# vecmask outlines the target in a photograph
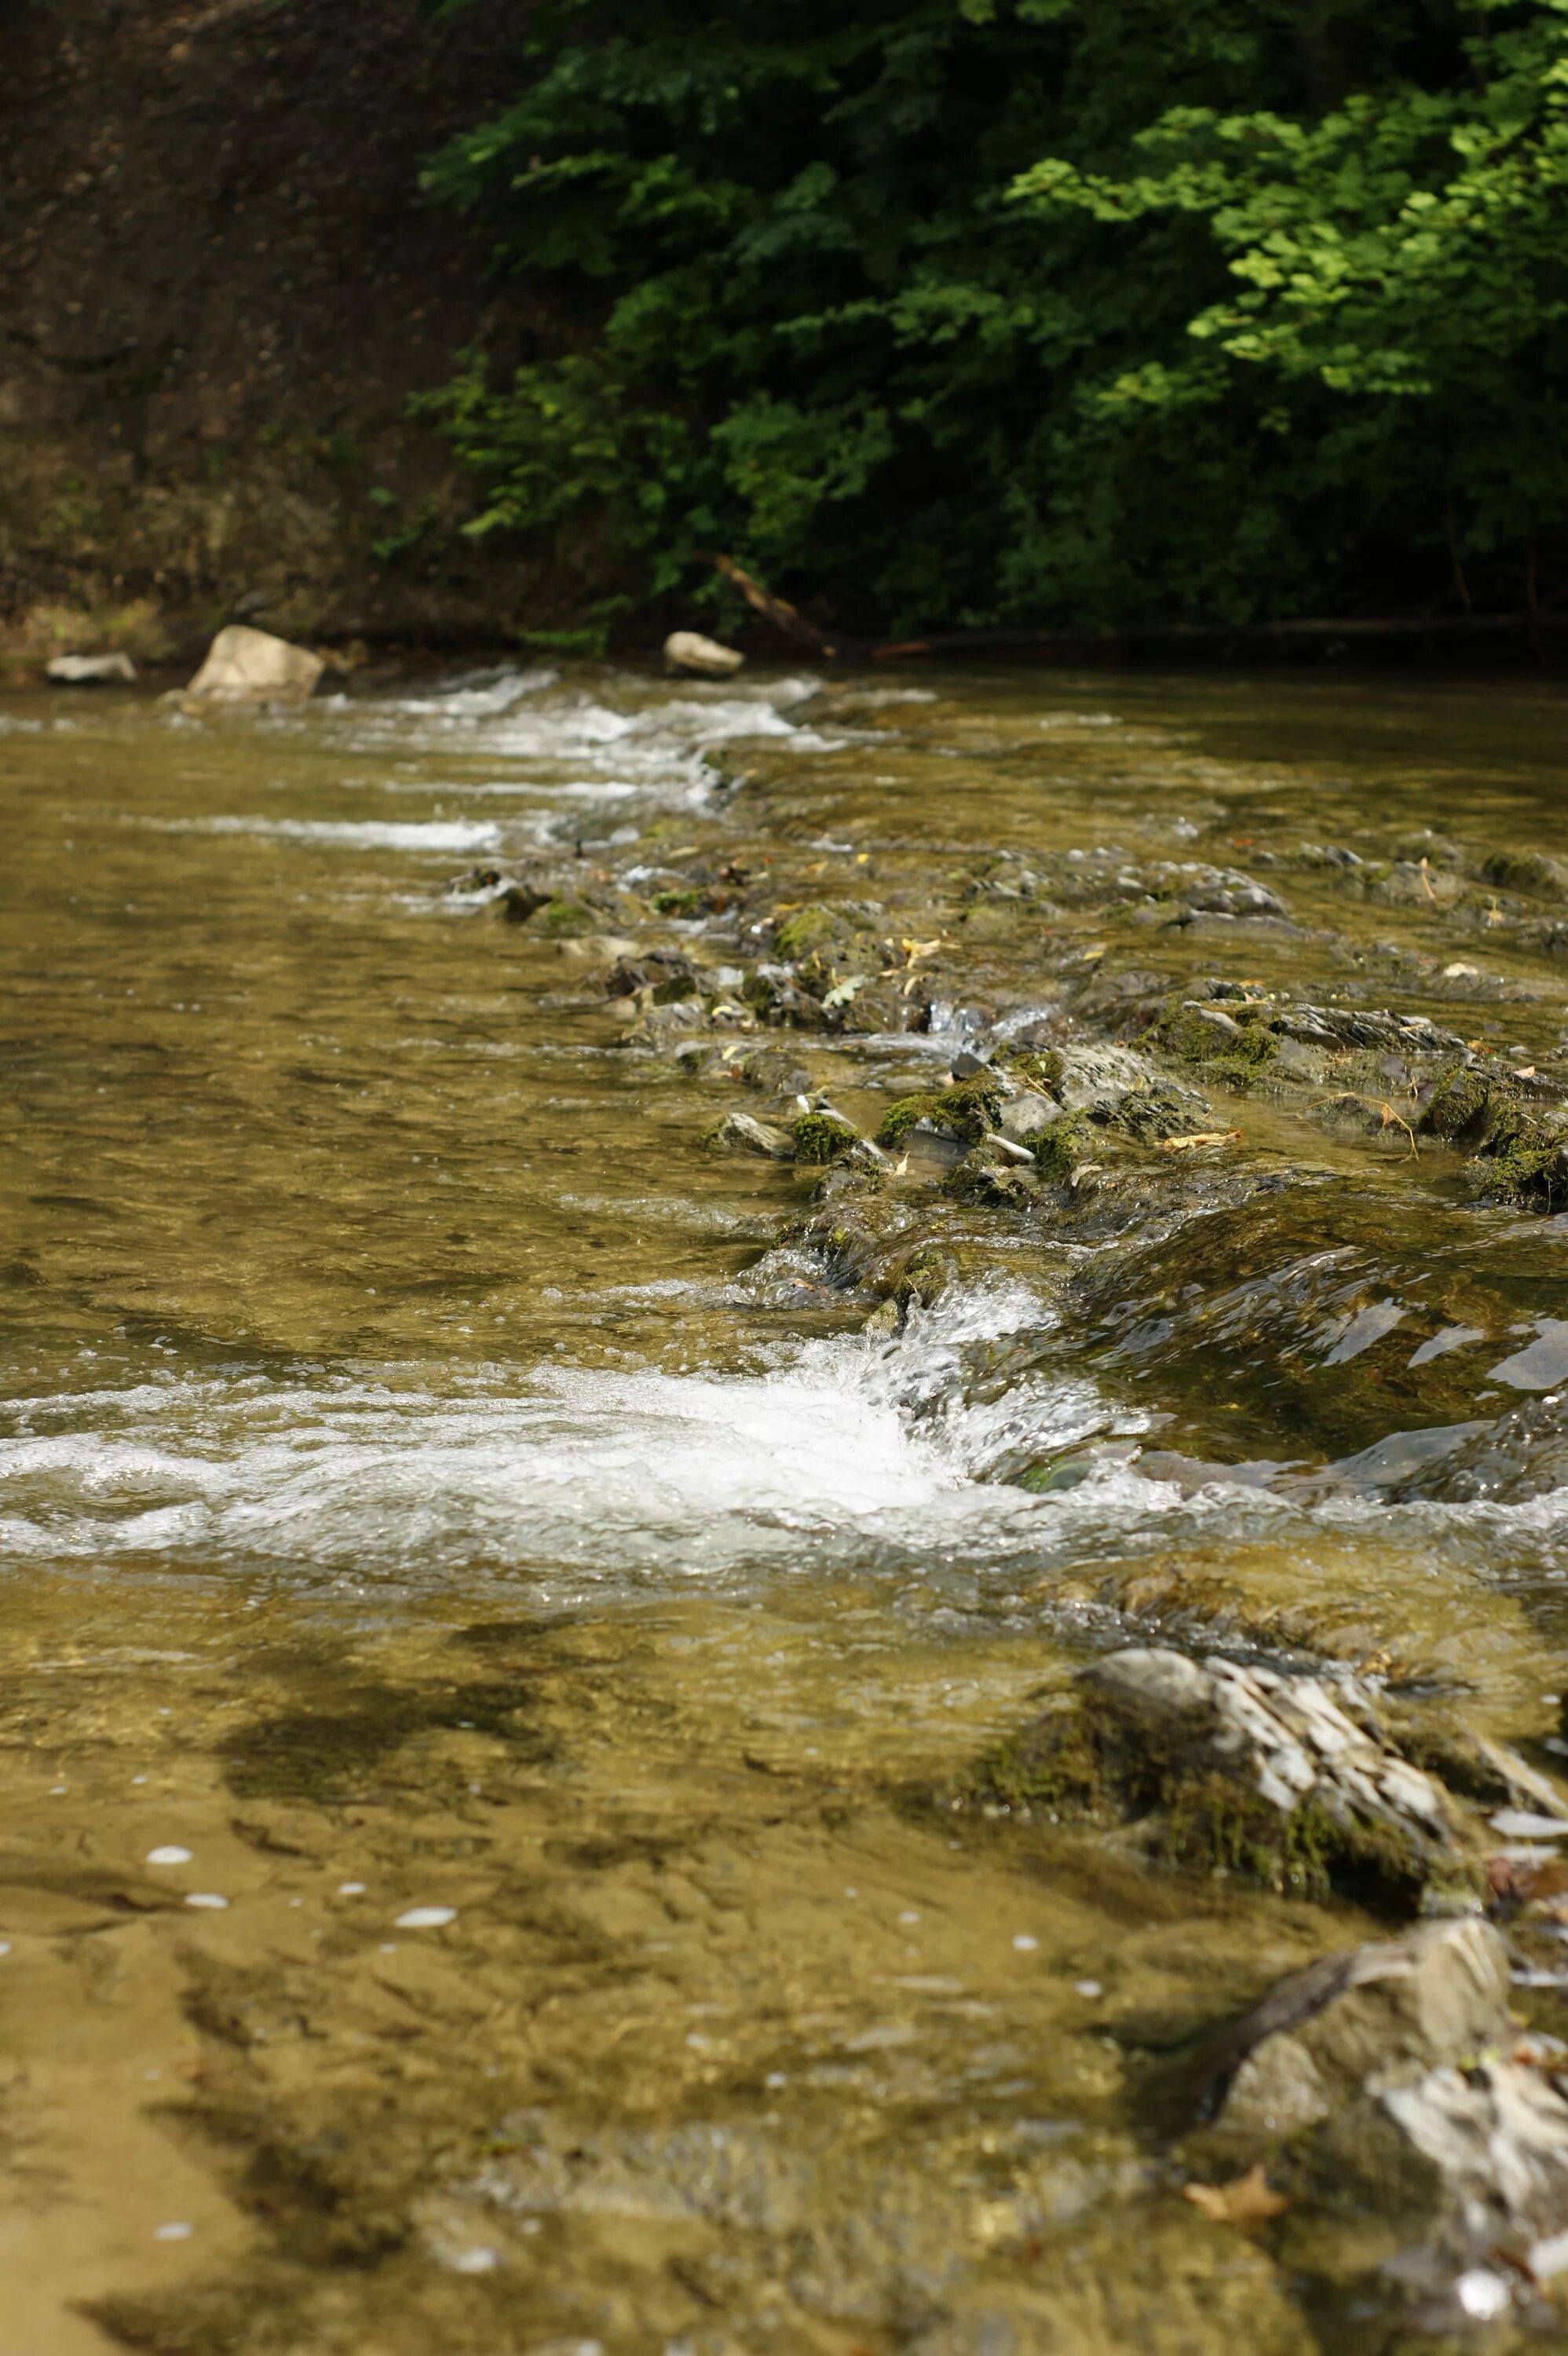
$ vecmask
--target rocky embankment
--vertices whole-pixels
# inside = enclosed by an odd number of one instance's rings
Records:
[[[777,1167],[778,1237],[760,1273],[783,1301],[861,1323],[878,1348],[953,1286],[1024,1275],[1046,1305],[1034,1326],[955,1365],[954,1379],[996,1400],[1046,1375],[1078,1377],[1102,1405],[1065,1445],[999,1445],[980,1474],[1050,1496],[1114,1479],[1152,1480],[1182,1498],[1226,1486],[1293,1511],[1528,1507],[1561,1486],[1568,1462],[1568,1333],[1558,1273],[1568,1195],[1568,1046],[1557,960],[1568,954],[1568,868],[1531,851],[1437,836],[1295,841],[1282,825],[1244,862],[1221,840],[1171,857],[1087,841],[1023,853],[797,842],[763,787],[716,764],[709,802],[641,841],[475,871],[452,888],[475,915],[592,965],[633,1055],[699,1092],[710,1148]],[[1323,1585],[1288,1606],[1176,1550],[1105,1569],[1069,1596],[1099,1655],[965,1779],[912,1799],[997,1838],[1073,1826],[1139,1870],[1222,1873],[1312,1901],[1367,1905],[1400,1935],[1330,1954],[1180,2066],[1193,2194],[1221,2222],[1279,2233],[1281,2262],[1314,2278],[1402,2285],[1423,2329],[1541,2324],[1568,2255],[1568,2050],[1517,2008],[1556,1981],[1568,1918],[1568,1802],[1537,1729],[1507,1742],[1470,1708],[1465,1674]]]

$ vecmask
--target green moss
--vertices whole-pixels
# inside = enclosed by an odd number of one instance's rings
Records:
[[[1183,1730],[1142,1724],[1135,1730],[1092,1694],[1063,1700],[997,1746],[949,1797],[1049,1817],[1147,1825],[1150,1854],[1165,1864],[1193,1871],[1233,1877],[1270,1890],[1323,1901],[1337,1892],[1409,1910],[1429,1879],[1467,1890],[1472,1875],[1466,1862],[1420,1855],[1395,1831],[1352,1821],[1341,1822],[1313,1798],[1284,1812],[1242,1779],[1207,1762]]]
[[[693,887],[656,892],[650,897],[649,905],[655,913],[662,916],[675,918],[690,918],[699,914],[707,905],[708,894],[704,889]]]
[[[1090,1124],[1085,1114],[1079,1112],[1065,1116],[1041,1131],[1031,1134],[1026,1141],[1035,1154],[1037,1172],[1051,1183],[1069,1184],[1078,1163],[1088,1157],[1090,1143]]]
[[[987,1070],[943,1090],[927,1092],[901,1098],[888,1111],[878,1129],[876,1141],[888,1150],[901,1150],[910,1131],[922,1120],[973,1147],[997,1124],[1004,1099],[1004,1088],[997,1074]]]
[[[794,961],[841,937],[846,930],[845,920],[837,910],[827,904],[813,904],[796,912],[776,928],[774,938],[775,955],[782,960]]]
[[[797,1162],[825,1164],[838,1161],[859,1141],[857,1130],[840,1117],[830,1112],[814,1111],[801,1115],[790,1127]]]
[[[1278,1051],[1278,1042],[1259,1013],[1225,1010],[1238,1027],[1232,1032],[1207,1020],[1194,1008],[1184,1008],[1157,1026],[1155,1035],[1162,1047],[1189,1062],[1203,1065],[1217,1076],[1235,1076],[1244,1085],[1257,1070],[1274,1059]]]
[[[1105,1797],[1102,1765],[1081,1708],[1069,1707],[1051,1713],[1007,1739],[987,1756],[964,1796],[1013,1810],[1093,1816],[1104,1811]]]
[[[1446,1141],[1462,1138],[1468,1132],[1478,1131],[1487,1115],[1491,1088],[1485,1074],[1474,1065],[1461,1060],[1451,1066],[1440,1078],[1420,1124],[1423,1130]]]
[[[993,1065],[1020,1085],[1037,1092],[1053,1095],[1061,1083],[1064,1069],[1063,1058],[1057,1051],[1004,1045],[997,1051]]]
[[[534,931],[552,938],[576,937],[598,930],[603,921],[597,912],[582,902],[565,897],[550,898],[535,915],[531,921]]]
[[[1500,888],[1541,894],[1560,894],[1568,885],[1568,871],[1562,862],[1540,853],[1501,851],[1493,853],[1482,862],[1479,871],[1481,879]]]
[[[1038,1190],[1038,1179],[1030,1166],[997,1156],[994,1150],[983,1146],[974,1151],[944,1179],[942,1191],[955,1199],[1016,1208],[1027,1204]]]
[[[913,1301],[929,1308],[946,1289],[955,1273],[951,1262],[938,1246],[929,1243],[917,1247],[901,1265],[890,1286],[889,1294],[901,1311],[906,1311]]]
[[[1526,1123],[1512,1136],[1487,1148],[1488,1194],[1545,1215],[1568,1208],[1568,1148],[1560,1139],[1544,1134],[1534,1123]]]

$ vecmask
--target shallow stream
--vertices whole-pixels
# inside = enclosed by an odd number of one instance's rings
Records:
[[[1399,2322],[1310,2214],[1245,2235],[1189,2204],[1170,2058],[1294,1965],[1377,1930],[1356,1908],[1154,1869],[1091,1832],[950,1804],[955,1780],[1099,1647],[1151,1638],[1349,1664],[1434,1696],[1540,1757],[1568,1677],[1568,1443],[1551,1418],[1568,1372],[1568,1215],[1487,1196],[1459,1152],[1416,1134],[1414,1066],[1382,1048],[1361,1124],[1221,1072],[1216,1145],[1178,1151],[1180,1199],[1129,1180],[1110,1207],[944,1207],[941,1281],[875,1283],[808,1229],[820,1170],[711,1148],[723,1115],[827,1099],[859,1127],[1003,1037],[1137,1036],[1137,1006],[1204,981],[1417,1017],[1541,1085],[1562,1063],[1568,1003],[1551,862],[1568,856],[1564,695],[1546,685],[953,676],[677,685],[631,671],[539,669],[360,681],[295,713],[202,715],[145,694],[0,701],[7,1153],[0,1181],[0,2266],[14,2356],[92,2356],[115,2346],[203,2356],[1023,2356],[1387,2349]],[[843,976],[882,1027],[769,1023],[742,984],[791,913],[822,905],[884,937],[887,969]],[[553,921],[507,922],[490,883],[532,862],[584,878]],[[606,983],[655,947],[712,976],[700,1001]],[[1253,879],[1264,901],[1199,906],[1199,868]]]

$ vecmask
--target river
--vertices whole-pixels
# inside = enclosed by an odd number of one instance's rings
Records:
[[[1356,1903],[1152,1868],[1115,1837],[953,1802],[974,1762],[1128,1630],[1350,1665],[1435,1696],[1539,1757],[1568,1673],[1554,1389],[1568,1375],[1568,1216],[1489,1194],[1463,1153],[1421,1133],[1418,1031],[1334,1098],[1199,1073],[1218,1112],[1097,1209],[943,1199],[939,1274],[881,1280],[808,1226],[822,1171],[710,1144],[734,1107],[787,1124],[819,1096],[869,1134],[893,1102],[1001,1039],[1137,1038],[1160,996],[1264,993],[1413,1017],[1542,1087],[1563,1062],[1568,983],[1551,916],[1568,834],[1563,692],[1542,683],[978,674],[673,683],[637,670],[521,664],[454,676],[367,677],[296,712],[215,714],[143,693],[0,698],[5,1058],[0,1680],[0,2257],[15,2356],[342,2351],[344,2356],[1012,2356],[1385,2349],[1388,2315],[1305,2218],[1286,2242],[1221,2230],[1189,2203],[1163,2058],[1292,1967],[1379,1928]],[[793,914],[820,908],[847,1023],[769,1023],[747,979]],[[606,969],[653,947],[703,973],[702,1001],[643,982],[607,995]],[[493,884],[533,865],[554,878],[543,921],[507,922]],[[1472,1463],[1501,1416],[1537,1414],[1503,1478]]]

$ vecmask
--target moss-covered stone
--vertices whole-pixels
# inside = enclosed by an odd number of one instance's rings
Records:
[[[1182,1006],[1156,1025],[1153,1036],[1158,1045],[1188,1063],[1203,1066],[1206,1075],[1243,1087],[1277,1055],[1279,1042],[1265,1020],[1265,1010],[1238,1002],[1220,1010],[1202,1010],[1194,1006]]]
[[[1031,1164],[1019,1162],[982,1141],[942,1181],[942,1191],[955,1199],[1017,1208],[1025,1206],[1039,1191],[1039,1180]]]
[[[1065,1067],[1062,1055],[1054,1050],[1019,1046],[1008,1043],[999,1047],[993,1057],[993,1066],[1026,1089],[1053,1096],[1060,1087]]]
[[[1035,1722],[997,1746],[949,1801],[1136,1828],[1149,1857],[1165,1864],[1243,1878],[1266,1888],[1322,1900],[1336,1890],[1407,1911],[1434,1887],[1447,1896],[1480,1890],[1479,1867],[1456,1837],[1458,1812],[1443,1787],[1353,1711],[1353,1689],[1248,1671],[1218,1660],[1200,1665],[1171,1652],[1128,1650],[1093,1665]]]
[[[1502,889],[1557,897],[1568,894],[1568,865],[1543,853],[1500,851],[1487,855],[1478,865],[1479,878]]]
[[[845,937],[854,929],[839,910],[828,904],[812,904],[788,916],[775,929],[773,948],[779,959],[794,962]]]
[[[1081,1113],[1066,1115],[1042,1130],[1030,1135],[1026,1141],[1035,1155],[1038,1174],[1049,1183],[1070,1184],[1078,1167],[1091,1157],[1093,1143],[1091,1127],[1087,1115]]]
[[[564,896],[555,896],[545,903],[531,918],[531,928],[534,933],[556,939],[581,937],[601,929],[603,924],[603,917],[585,902]]]
[[[840,1160],[859,1142],[859,1132],[842,1117],[827,1110],[814,1110],[802,1114],[793,1122],[790,1131],[797,1162],[809,1164],[827,1164]]]
[[[985,1071],[942,1090],[923,1092],[900,1098],[891,1106],[877,1130],[876,1142],[888,1151],[901,1151],[911,1131],[922,1122],[968,1145],[976,1145],[997,1124],[1005,1098],[1005,1086],[995,1072]]]
[[[1450,1066],[1438,1080],[1420,1122],[1422,1130],[1447,1141],[1459,1141],[1470,1134],[1478,1134],[1484,1124],[1490,1098],[1489,1082],[1481,1068],[1466,1059]]]

